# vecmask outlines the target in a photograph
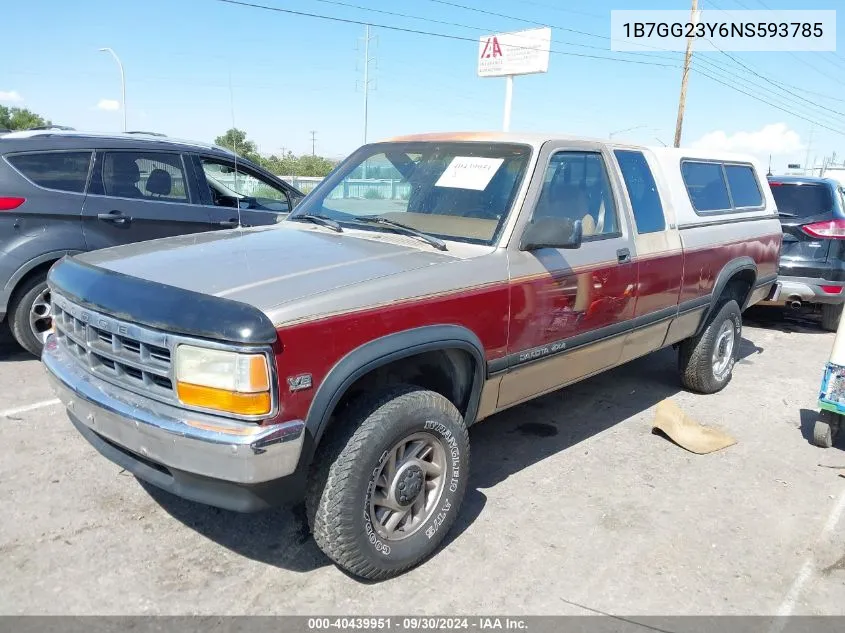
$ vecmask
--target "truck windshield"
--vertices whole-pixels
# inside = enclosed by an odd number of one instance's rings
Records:
[[[299,205],[288,219],[293,220],[300,216],[321,216],[358,229],[378,231],[390,230],[390,224],[356,221],[356,217],[366,216],[381,217],[442,239],[490,245],[497,239],[525,175],[531,154],[530,146],[506,143],[460,142],[389,142],[364,146],[349,158]]]

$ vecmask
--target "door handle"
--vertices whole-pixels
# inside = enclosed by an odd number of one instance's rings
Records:
[[[109,222],[120,225],[127,224],[131,222],[133,218],[123,215],[119,210],[114,210],[108,213],[101,213],[97,214],[97,218],[100,220]]]
[[[626,263],[631,261],[630,250],[627,248],[617,249],[617,257],[618,263]]]
[[[215,225],[220,227],[229,228],[240,226],[238,220],[234,219],[229,219],[231,220],[227,220],[215,222]]]

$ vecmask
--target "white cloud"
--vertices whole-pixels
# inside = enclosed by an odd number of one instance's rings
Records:
[[[98,103],[96,107],[101,110],[108,111],[116,111],[120,109],[120,104],[117,100],[105,99],[101,99]]]
[[[15,90],[9,91],[0,91],[0,102],[19,102],[23,101],[23,97]]]
[[[721,130],[709,132],[690,145],[694,148],[699,149],[753,154],[760,155],[780,155],[793,153],[804,148],[797,132],[791,129],[784,123],[776,123],[767,125],[756,131],[748,132],[744,131],[736,132],[730,135]]]

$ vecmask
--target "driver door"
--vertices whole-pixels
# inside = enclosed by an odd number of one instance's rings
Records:
[[[219,226],[237,227],[240,221],[240,226],[246,227],[276,224],[285,218],[291,210],[293,201],[292,192],[285,187],[284,183],[268,177],[243,163],[216,156],[194,155],[193,164],[202,203],[207,206],[214,219]]]

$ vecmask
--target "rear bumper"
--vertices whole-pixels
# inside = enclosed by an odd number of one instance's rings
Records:
[[[267,426],[231,422],[217,416],[201,415],[145,398],[120,389],[91,375],[57,345],[54,337],[49,338],[42,356],[51,386],[66,408],[71,421],[83,437],[103,455],[139,478],[182,497],[223,508],[247,512],[265,508],[297,495],[299,490],[285,490],[285,481],[278,481],[296,472],[304,439],[304,423],[297,420]]]
[[[778,302],[783,303],[796,300],[806,303],[831,304],[845,303],[845,281],[833,281],[820,278],[796,277],[783,276],[778,278],[778,283],[780,287]],[[822,286],[835,287],[839,288],[839,292],[833,293],[822,290]]]

